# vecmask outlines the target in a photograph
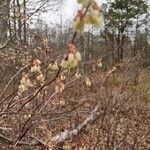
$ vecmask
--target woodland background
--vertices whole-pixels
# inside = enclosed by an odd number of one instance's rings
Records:
[[[26,149],[24,150],[42,149],[46,150],[53,149],[107,150],[118,150],[123,149],[146,150],[150,149],[150,74],[149,70],[150,66],[150,0],[108,0],[104,3],[100,4],[104,19],[103,25],[100,29],[90,26],[82,33],[75,34],[72,25],[73,20],[69,18],[65,19],[64,8],[68,3],[64,0],[1,0],[0,3],[0,98],[0,149]],[[74,43],[82,55],[82,60],[78,67],[79,67],[81,75],[81,79],[76,79],[74,75],[76,71],[75,69],[66,75],[65,90],[60,94],[54,94],[55,80],[55,76],[59,73],[59,69],[51,72],[47,66],[57,60],[59,61],[68,48],[68,44],[74,39]],[[39,85],[26,91],[19,99],[16,99],[16,95],[20,81],[23,72],[28,72],[31,65],[34,59],[38,59],[42,62],[41,66],[45,77],[45,82],[44,86]],[[40,16],[45,13],[50,13],[51,23],[44,21]],[[86,85],[87,78],[90,79],[91,86]],[[96,65],[100,59],[102,66]]]

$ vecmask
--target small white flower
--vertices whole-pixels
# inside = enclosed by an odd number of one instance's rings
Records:
[[[63,84],[58,84],[60,85],[56,85],[55,88],[55,92],[59,93],[63,93],[61,92],[65,89],[65,85]]]
[[[76,78],[80,78],[81,76],[81,74],[80,73],[76,73],[75,76]]]
[[[33,85],[30,80],[31,79],[27,79],[25,85],[26,83],[26,86],[32,87]]]
[[[31,69],[31,73],[39,72],[41,70],[40,66],[34,65],[36,66],[32,66]]]
[[[87,76],[86,78],[86,85],[89,87],[92,85],[90,80]]]
[[[27,78],[23,77],[20,82],[20,84],[25,84],[26,80],[26,79]]]
[[[41,82],[44,82],[45,78],[43,74],[41,73],[37,76],[37,80]]]
[[[97,62],[97,66],[100,67],[102,67],[102,63],[100,58]]]
[[[62,81],[66,79],[66,75],[65,77],[64,73],[62,73],[60,78],[61,78]]]
[[[19,85],[18,89],[20,93],[22,93],[27,90],[27,87],[26,86],[22,84],[23,85]]]
[[[37,61],[36,59],[37,64],[41,64],[41,61],[37,59]]]

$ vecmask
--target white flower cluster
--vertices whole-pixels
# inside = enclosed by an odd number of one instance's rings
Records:
[[[49,68],[51,72],[56,71],[58,68],[58,64],[56,60],[55,62],[51,62],[48,66],[48,68]]]
[[[31,73],[36,73],[40,71],[41,69],[40,64],[41,64],[40,60],[36,59],[37,60],[33,60],[31,69]]]
[[[80,53],[75,46],[76,45],[70,44],[69,45],[69,53],[64,55],[64,58],[61,63],[61,67],[67,70],[68,70],[77,66],[79,61],[81,61],[81,54]]]
[[[79,5],[80,4],[82,9],[78,10],[77,14],[74,20],[73,26],[74,30],[81,32],[85,31],[84,30],[85,25],[92,25],[98,28],[99,27],[102,25],[103,19],[102,13],[100,12],[101,10],[100,8],[95,1],[96,0],[78,0]],[[86,11],[86,10],[89,5],[88,11]]]
[[[30,80],[31,79],[29,79],[27,74],[23,73],[22,78],[20,82],[20,84],[18,88],[18,95],[20,95],[25,91],[29,88],[27,87],[32,87],[33,86]]]
[[[43,82],[44,84],[45,78],[44,74],[40,71],[37,75],[36,77],[37,81],[39,81],[42,86]]]
[[[41,70],[41,66],[39,65],[41,65],[41,61],[37,59],[35,59],[34,61],[33,59],[31,70],[30,69],[31,73],[36,73],[36,77],[35,75],[37,81],[41,84],[43,84],[45,80],[45,78]]]
[[[36,73],[35,76],[35,80],[36,78],[35,82],[33,81],[32,83],[28,76],[28,74],[24,73],[23,72],[22,77],[20,81],[20,85],[18,87],[18,93],[17,98],[19,95],[20,97],[22,93],[28,90],[28,87],[32,87],[36,85],[36,83],[39,83],[41,85],[44,83],[45,79],[45,77],[41,70],[41,65],[40,67],[41,62],[38,60],[34,60],[32,63],[32,65],[30,71],[32,73]]]

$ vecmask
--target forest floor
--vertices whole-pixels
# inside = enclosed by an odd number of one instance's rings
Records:
[[[85,118],[89,115],[96,105],[100,105],[101,114],[97,120],[91,124],[87,125],[82,131],[79,136],[66,141],[64,144],[64,149],[69,150],[77,149],[84,150],[110,150],[114,149],[118,150],[123,149],[128,150],[132,149],[139,150],[150,150],[150,126],[149,128],[150,120],[150,74],[149,70],[145,70],[141,72],[135,80],[134,77],[125,74],[117,71],[109,76],[105,77],[107,73],[100,71],[102,70],[97,70],[87,75],[90,79],[92,85],[90,87],[86,86],[85,81],[86,75],[84,75],[79,79],[66,86],[63,93],[54,97],[39,117],[35,126],[28,134],[37,137],[46,143],[48,143],[51,137],[55,136],[60,132],[66,129],[70,129],[74,128],[83,122]],[[16,127],[15,122],[13,117],[11,118],[0,121],[0,126],[4,125],[15,129]],[[25,146],[23,149],[28,150]],[[37,150],[40,148],[34,148]],[[6,134],[9,135],[10,133]]]

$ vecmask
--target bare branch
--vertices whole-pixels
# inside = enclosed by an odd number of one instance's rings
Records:
[[[73,138],[73,137],[78,135],[87,125],[96,121],[99,117],[100,116],[99,105],[97,105],[93,110],[89,116],[84,120],[82,124],[78,125],[78,127],[74,129],[70,130],[66,130],[62,132],[54,137],[53,137],[51,141],[57,145],[64,142],[69,139]],[[49,146],[50,148],[50,145]]]

